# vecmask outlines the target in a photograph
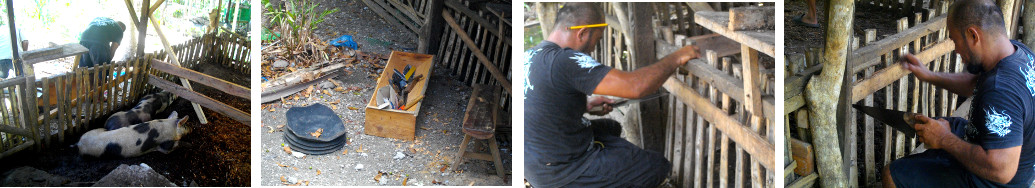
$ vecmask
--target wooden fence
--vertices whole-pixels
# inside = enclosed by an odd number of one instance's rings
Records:
[[[846,114],[837,125],[844,165],[848,185],[855,187],[867,187],[879,185],[882,168],[892,160],[903,157],[911,153],[918,143],[915,139],[908,139],[902,134],[849,107],[854,104],[919,113],[932,117],[952,116],[961,102],[960,97],[926,82],[921,82],[895,62],[897,56],[906,53],[912,53],[931,70],[937,72],[960,72],[964,68],[960,61],[952,52],[954,46],[945,29],[947,2],[938,1],[934,9],[919,9],[910,17],[901,18],[897,22],[898,33],[876,40],[876,29],[864,29],[863,38],[854,37],[848,60],[844,87],[838,109]],[[787,56],[787,77],[785,81],[785,124],[787,128],[787,159],[793,159],[796,166],[789,167],[787,173],[793,172],[798,176],[808,177],[798,181],[789,177],[787,183],[793,187],[807,185],[816,180],[812,143],[816,141],[811,138],[808,109],[804,95],[809,78],[821,71],[820,59],[821,49],[810,49],[804,54],[792,54]]]
[[[511,108],[510,78],[512,77],[511,66],[511,27],[509,22],[495,14],[490,6],[484,3],[474,4],[469,1],[445,0],[441,15],[448,26],[439,32],[441,37],[438,49],[435,55],[436,68],[448,68],[452,75],[456,76],[467,85],[483,84],[499,86],[495,89],[501,93],[499,105],[503,114],[509,113]]]
[[[4,94],[0,100],[0,141],[0,158],[4,157],[32,146],[41,150],[66,141],[65,136],[85,132],[91,121],[106,119],[108,115],[119,110],[136,104],[141,96],[158,91],[156,87],[147,84],[148,74],[153,74],[168,80],[173,80],[174,76],[151,69],[151,59],[169,60],[164,50],[128,60],[87,68],[75,68],[66,73],[38,79],[34,82],[20,83],[34,79],[33,74],[0,81],[0,90]],[[250,66],[250,43],[247,38],[235,34],[225,33],[221,35],[210,34],[173,46],[184,67],[190,69],[201,63],[217,63],[238,71],[249,72]],[[22,119],[22,117],[37,117],[35,121]],[[28,94],[21,93],[26,87],[31,88]],[[38,98],[36,92],[43,93]]]
[[[640,62],[634,62],[635,53],[652,53],[659,59],[682,46],[692,43],[708,47],[702,58],[690,62],[666,82],[664,88],[671,94],[661,102],[665,116],[663,131],[649,132],[649,125],[643,124],[643,148],[650,148],[654,144],[663,145],[664,154],[673,164],[670,180],[678,187],[773,187],[774,168],[773,119],[773,67],[759,67],[759,52],[772,57],[775,33],[771,30],[755,33],[768,37],[750,47],[744,44],[753,42],[730,40],[743,35],[742,31],[727,30],[725,23],[716,23],[713,15],[728,16],[727,10],[733,7],[755,5],[759,3],[651,3],[646,12],[629,13],[635,10],[616,10],[616,6],[642,7],[637,5],[616,5],[612,3],[603,3],[609,26],[595,52],[589,54],[602,63],[620,70],[632,70],[644,65]],[[647,14],[656,19],[653,33],[626,34],[635,26],[622,24],[636,21],[627,17],[632,14]],[[647,51],[632,49],[637,35],[647,35],[652,40],[656,40],[655,49]],[[661,143],[651,143],[651,138],[663,139]],[[746,98],[744,93],[755,93],[750,97]]]

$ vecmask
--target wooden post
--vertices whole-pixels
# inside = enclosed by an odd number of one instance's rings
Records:
[[[637,2],[639,3],[628,3],[629,22],[622,27],[628,27],[627,31],[631,31],[628,36],[631,42],[630,47],[632,51],[633,62],[636,68],[640,68],[645,67],[656,62],[654,29],[651,20],[651,12],[652,8],[650,3]],[[642,137],[642,135],[660,135],[664,131],[663,126],[666,122],[663,116],[661,100],[656,99],[644,101],[639,102],[639,117],[640,115],[639,129],[640,137],[640,145],[644,148],[649,150],[660,151],[661,140],[656,137]],[[633,139],[632,135],[627,135],[629,139]],[[610,55],[618,55],[616,54],[607,54]]]
[[[536,2],[535,5],[537,17],[540,23],[540,28],[542,32],[542,35],[544,39],[549,37],[549,35],[553,28],[555,24],[554,22],[557,15],[557,11],[559,10],[558,4],[560,4],[556,2]]]
[[[141,6],[142,6],[141,10],[141,14],[139,18],[140,20],[136,23],[138,34],[136,57],[142,57],[145,52],[146,43],[145,41],[146,37],[147,25],[149,16],[145,16],[144,14],[149,15],[150,9],[149,5],[150,0],[142,0]],[[130,4],[128,7],[132,7]]]
[[[154,19],[152,15],[148,15],[145,17],[149,17],[153,23],[153,26],[168,54],[173,54],[168,56],[173,61],[171,61],[174,65],[181,66],[181,62],[177,57],[175,52],[169,44],[160,28],[160,26]],[[191,102],[192,106],[198,118],[198,121],[202,124],[207,124],[208,122],[206,117],[200,105],[195,102]],[[186,78],[180,77],[180,81],[183,86],[188,90],[194,91],[193,90],[190,83]]]
[[[1024,9],[1023,15],[1025,15],[1023,20],[1024,32],[1023,43],[1028,46],[1035,46],[1035,0],[1024,0]]]
[[[1016,33],[1013,29],[1016,24],[1014,21],[1014,9],[1017,7],[1013,6],[1016,4],[1014,0],[998,0],[997,5],[1001,8],[1003,15],[1004,21],[1005,23],[1006,33],[1009,38],[1013,38]]]
[[[854,10],[854,1],[848,0],[832,0],[828,6],[829,18],[822,73],[813,77],[806,87],[805,92],[810,111],[810,124],[815,140],[823,140],[823,142],[815,142],[815,146],[820,182],[823,187],[847,187],[843,169],[843,162],[838,142],[832,142],[838,139],[836,127],[836,116],[837,102],[841,93],[840,89],[844,78],[849,43],[851,39]]]
[[[420,34],[418,36],[420,41],[416,52],[426,54],[436,54],[438,51],[440,41],[442,37],[443,23],[443,19],[441,15],[445,0],[430,0],[429,4],[430,10],[427,15],[424,25],[421,28]]]

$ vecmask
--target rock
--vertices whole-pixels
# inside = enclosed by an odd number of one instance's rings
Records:
[[[62,186],[66,186],[66,184],[70,183],[70,179],[66,178],[66,177],[54,175],[41,170],[26,166],[23,166],[4,173],[4,177],[0,182],[0,186],[9,187],[20,187],[43,186],[49,187]]]
[[[355,168],[354,169],[358,170],[362,170],[364,166],[362,165],[364,164],[357,164]]]
[[[287,180],[289,184],[296,184],[298,181],[299,180],[295,177],[288,177]]]
[[[290,63],[285,60],[279,59],[273,63],[273,67],[278,68],[287,67],[289,64]]]
[[[302,158],[306,156],[306,154],[299,152],[292,152],[292,154],[291,155],[297,158]]]
[[[319,82],[318,86],[323,89],[330,89],[335,87],[335,86],[332,82],[328,81],[325,81],[320,83]]]
[[[92,186],[107,187],[149,187],[172,186],[177,186],[163,176],[156,172],[145,164],[141,165],[135,165],[131,166],[123,164],[102,178],[95,184]]]
[[[401,152],[397,152],[395,156],[392,158],[397,160],[400,159],[401,159],[405,157],[405,156],[406,155]]]
[[[361,156],[368,156],[368,154],[366,153],[361,153]]]

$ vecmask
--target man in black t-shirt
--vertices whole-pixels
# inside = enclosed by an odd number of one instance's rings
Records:
[[[903,66],[920,79],[961,95],[973,97],[969,120],[957,117],[931,119],[921,115],[917,117],[922,123],[913,126],[917,131],[918,140],[925,144],[927,151],[895,160],[884,167],[884,187],[1028,187],[1032,184],[1035,164],[1035,94],[1035,54],[1023,44],[1008,39],[1001,10],[993,2],[982,0],[959,0],[951,7],[946,20],[950,38],[955,44],[955,49],[966,66],[968,73],[933,73],[911,55],[905,55]]]
[[[99,17],[92,20],[87,29],[81,33],[80,40],[80,44],[90,50],[80,58],[79,67],[91,67],[107,63],[110,63],[123,37],[123,34],[126,29],[125,24],[120,21],[116,21],[105,17]]]
[[[592,52],[603,35],[606,26],[601,8],[595,3],[567,3],[558,11],[554,29],[543,42],[524,53],[526,73],[523,83],[525,118],[525,177],[533,187],[656,187],[667,177],[672,166],[660,153],[644,150],[619,137],[622,128],[617,121],[607,119],[589,121],[582,116],[592,107],[602,106],[604,110],[593,115],[605,115],[613,109],[608,105],[612,100],[602,97],[587,99],[590,94],[608,95],[629,98],[639,98],[657,91],[665,80],[674,73],[677,67],[698,56],[695,47],[687,46],[651,65],[631,72],[616,70],[601,64],[585,53]]]

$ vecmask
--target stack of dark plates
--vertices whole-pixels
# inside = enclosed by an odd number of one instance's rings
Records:
[[[345,133],[343,122],[330,108],[321,104],[316,104],[304,107],[292,107],[286,113],[287,123],[284,138],[292,150],[311,155],[320,155],[334,152],[342,148],[345,144],[347,139]],[[319,136],[313,136],[317,131]]]

